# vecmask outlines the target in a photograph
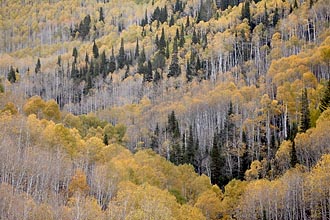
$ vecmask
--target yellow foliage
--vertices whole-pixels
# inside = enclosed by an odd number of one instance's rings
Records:
[[[6,112],[6,111],[10,112],[10,114],[14,115],[18,113],[18,110],[14,103],[10,102],[8,103],[7,103],[1,111],[2,112]]]
[[[76,171],[70,182],[68,192],[69,190],[70,195],[73,196],[75,194],[87,195],[90,189],[87,183],[87,181],[86,176],[84,172],[80,170],[76,170]]]
[[[55,100],[50,100],[46,102],[44,107],[42,111],[43,114],[46,119],[55,121],[59,121],[61,117],[61,114],[60,109],[58,105]]]
[[[39,118],[41,118],[43,110],[46,104],[39,96],[34,96],[30,98],[25,105],[24,104],[23,110],[26,115],[34,114]]]
[[[207,219],[218,219],[218,215],[220,214],[221,208],[221,198],[211,189],[202,193],[198,198],[196,204],[195,202],[195,207],[197,207],[203,212],[204,216],[206,216]]]

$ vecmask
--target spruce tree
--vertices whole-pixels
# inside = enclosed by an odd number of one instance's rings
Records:
[[[116,62],[114,54],[114,50],[112,46],[112,50],[109,63],[109,72],[113,73],[116,69]]]
[[[273,27],[275,27],[278,22],[280,17],[279,16],[278,9],[277,5],[276,5],[273,18]]]
[[[110,144],[108,142],[108,137],[106,133],[104,134],[103,143],[106,145]]]
[[[41,69],[41,63],[39,58],[38,58],[35,69],[35,73],[39,73]]]
[[[186,28],[190,26],[190,22],[189,17],[188,15],[186,21],[185,27],[186,25]]]
[[[61,66],[61,55],[58,56],[57,64],[60,68]]]
[[[95,41],[94,39],[93,48],[93,56],[96,60],[99,56],[99,51]]]
[[[193,78],[192,73],[190,66],[189,60],[187,60],[186,67],[186,77],[188,82],[191,82]]]
[[[77,63],[78,52],[75,46],[73,49],[72,55],[74,58],[74,63]]]
[[[125,66],[126,62],[126,59],[124,47],[124,41],[122,37],[121,39],[121,43],[119,51],[119,54],[117,58],[118,68],[121,69]]]
[[[146,82],[151,82],[153,80],[152,69],[152,65],[150,59],[147,64],[147,67],[145,72],[143,76],[143,81]]]
[[[103,7],[100,7],[99,12],[99,21],[104,23],[105,21],[104,22],[105,17],[104,16]]]
[[[319,109],[321,113],[326,110],[330,107],[330,79],[327,84],[327,87],[325,91],[323,96],[320,101]]]
[[[211,170],[211,180],[212,184],[216,184],[220,187],[225,185],[225,177],[223,171],[225,163],[224,157],[222,156],[221,147],[221,143],[220,141],[218,132],[215,132],[213,140],[213,147],[210,154],[211,158],[210,168]]]
[[[269,26],[269,16],[267,10],[267,6],[265,2],[264,8],[265,12],[264,13],[264,17],[263,21],[264,19],[263,23],[266,28]]]
[[[143,74],[145,74],[146,70],[145,65],[144,65],[146,61],[146,58],[145,51],[144,47],[143,47],[140,55],[138,59],[138,73]]]
[[[170,115],[168,117],[168,121],[167,132],[169,135],[170,140],[171,144],[170,157],[170,161],[176,164],[178,164],[182,163],[182,152],[180,144],[180,131],[177,119],[176,118],[175,113],[173,110]]]
[[[301,132],[305,132],[311,127],[310,120],[310,114],[308,100],[307,90],[306,88],[302,91],[301,104],[301,115],[300,126],[300,130]]]
[[[180,35],[179,46],[181,48],[185,47],[184,46],[185,41],[184,34],[184,27],[182,23],[181,28]]]
[[[295,143],[293,140],[292,145],[292,146],[290,154],[290,163],[291,167],[295,167],[298,162],[297,154],[296,153]]]
[[[197,34],[195,29],[194,28],[192,38],[192,42],[193,44],[197,44],[198,43],[198,39]]]
[[[175,22],[174,20],[174,16],[172,15],[169,22],[169,27],[173,26]]]
[[[166,46],[165,33],[164,28],[162,28],[162,31],[161,36],[159,40],[159,44],[158,47],[160,51],[164,51]]]
[[[251,20],[250,9],[250,4],[249,0],[246,0],[243,4],[242,6],[241,17],[242,20],[247,19],[249,22],[249,24]]]
[[[168,60],[170,56],[169,46],[169,43],[167,40],[166,45],[166,47],[165,56]]]
[[[139,56],[139,42],[137,37],[136,42],[136,44],[134,57],[136,60]]]
[[[160,132],[158,123],[157,122],[156,127],[154,131],[152,136],[151,137],[151,146],[150,144],[152,151],[153,149],[156,153],[157,152],[159,144],[159,136]]]
[[[11,66],[10,70],[7,77],[8,81],[12,82],[10,83],[15,83],[16,81],[16,74],[14,68]]]
[[[154,76],[154,83],[156,83],[156,84],[161,80],[161,76],[159,72],[156,70]]]
[[[190,124],[189,129],[189,131],[186,149],[185,148],[184,162],[189,164],[194,165],[195,163],[195,144],[193,134],[192,127]]]
[[[104,50],[101,54],[100,59],[101,63],[100,61],[100,73],[104,79],[105,77],[106,79],[106,76],[108,72],[108,61],[107,61],[105,52]]]
[[[176,38],[174,39],[173,50],[172,59],[169,69],[168,77],[178,77],[181,73],[181,67],[180,67],[178,58],[177,54],[178,50],[177,46],[177,42]]]

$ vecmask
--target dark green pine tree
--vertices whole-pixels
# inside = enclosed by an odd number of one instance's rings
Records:
[[[269,26],[269,16],[267,10],[267,6],[265,2],[264,8],[265,12],[264,13],[263,23],[266,28]]]
[[[185,27],[186,25],[186,28],[190,26],[190,20],[188,15],[186,21]]]
[[[94,39],[93,46],[93,56],[96,60],[99,56],[99,50],[96,44],[95,40]]]
[[[233,121],[233,115],[234,115],[232,103],[231,101],[229,104],[229,106],[226,119],[224,125],[224,129],[223,134],[224,132],[222,143],[226,143],[224,142],[229,141],[233,140],[235,129],[235,125]]]
[[[72,55],[74,58],[74,63],[77,63],[78,52],[75,46],[73,49]]]
[[[169,27],[173,26],[175,22],[174,20],[174,16],[172,15],[169,22]]]
[[[109,72],[113,73],[116,69],[116,62],[114,54],[114,50],[112,46],[112,50],[109,62]]]
[[[149,60],[147,64],[147,67],[145,72],[143,76],[143,81],[146,82],[151,82],[153,80],[152,69],[152,64],[150,60]]]
[[[35,69],[35,73],[39,73],[41,69],[41,63],[39,58],[38,58]]]
[[[159,21],[162,23],[166,22],[168,17],[167,5],[166,7],[166,4],[165,7],[161,9],[160,14]]]
[[[249,24],[251,20],[250,7],[250,1],[248,0],[246,0],[243,4],[242,6],[241,17],[242,20],[247,19],[249,22]]]
[[[62,64],[61,58],[61,55],[58,56],[57,64],[60,68]]]
[[[105,133],[103,138],[103,142],[106,146],[107,145],[109,144],[108,139],[108,137],[106,133]]]
[[[104,50],[101,54],[100,59],[100,73],[104,79],[106,78],[108,71],[108,61],[107,61],[105,52]]]
[[[177,27],[176,32],[175,38],[178,40],[180,39],[179,29]]]
[[[194,165],[195,163],[195,144],[193,134],[192,126],[190,124],[189,128],[189,132],[187,141],[186,150],[185,148],[184,162],[188,164]]]
[[[180,0],[176,0],[176,2],[174,6],[174,13],[178,12],[182,12],[183,10],[183,6],[181,1]]]
[[[99,21],[105,23],[104,18],[105,20],[103,9],[103,7],[100,7],[99,12]]]
[[[179,47],[182,48],[184,47],[185,40],[184,27],[182,23],[181,27],[180,36],[179,43]]]
[[[191,82],[193,78],[193,77],[191,69],[189,60],[187,60],[186,67],[186,77],[188,82]]]
[[[206,33],[202,35],[202,41],[203,49],[205,49],[207,47],[208,43],[207,38],[207,34]]]
[[[7,77],[8,81],[12,82],[10,83],[15,83],[16,81],[16,73],[13,67],[11,66],[10,70]]]
[[[149,23],[148,20],[147,9],[145,12],[145,18],[142,20],[141,25],[141,26],[145,27],[144,26]]]
[[[156,152],[158,151],[159,145],[159,138],[160,132],[158,123],[157,122],[156,127],[154,131],[152,136],[151,137],[151,145],[150,145],[152,149]]]
[[[173,139],[176,139],[180,137],[180,132],[178,122],[176,118],[175,112],[173,110],[168,117],[168,125],[167,129],[169,133]]]
[[[90,28],[91,20],[90,15],[87,15],[81,22],[79,26],[79,36],[83,39],[81,40],[85,40],[86,36],[89,34],[90,30],[91,26]]]
[[[220,141],[218,132],[215,132],[213,140],[213,147],[210,154],[211,160],[210,166],[211,172],[211,180],[212,184],[216,184],[220,187],[224,186],[226,181],[226,180],[225,176],[223,172],[225,164],[225,160],[223,156],[222,155],[221,143]]]
[[[325,91],[323,96],[320,101],[319,109],[321,113],[326,110],[330,107],[330,79],[327,84],[327,87]]]
[[[136,60],[139,56],[139,42],[137,37],[136,42],[136,44],[134,57]]]
[[[126,62],[126,59],[124,47],[124,41],[122,37],[121,39],[121,43],[119,51],[119,54],[117,58],[118,68],[121,69],[125,66]]]
[[[158,50],[159,48],[159,40],[158,33],[155,38],[155,44],[157,48]]]
[[[295,167],[298,162],[298,160],[295,146],[295,142],[293,140],[292,145],[292,146],[290,154],[290,163],[291,167]]]
[[[160,39],[159,38],[158,48],[160,51],[164,51],[166,46],[165,33],[164,28],[162,28],[162,31]]]
[[[138,73],[143,74],[145,74],[146,70],[145,66],[146,58],[145,51],[144,47],[143,47],[139,57],[138,60]]]
[[[280,18],[277,5],[276,3],[273,19],[273,27],[275,27],[278,22]]]
[[[197,34],[195,29],[194,28],[192,38],[192,42],[193,44],[197,44],[198,43],[198,39]]]
[[[85,65],[87,66],[89,62],[89,57],[86,51],[85,58]]]
[[[300,128],[300,132],[305,132],[311,127],[310,120],[310,115],[308,99],[307,90],[306,88],[302,91],[301,104],[301,111]]]
[[[181,163],[182,163],[182,150],[180,144],[180,131],[177,119],[176,118],[175,113],[173,110],[170,115],[168,117],[168,123],[167,130],[171,144],[172,147],[170,153],[170,161],[177,165]]]
[[[169,59],[170,55],[169,47],[169,43],[167,40],[166,44],[166,48],[165,55],[166,59]]]
[[[173,49],[172,60],[169,69],[168,77],[178,77],[181,73],[181,68],[179,64],[179,60],[177,54],[178,50],[177,41],[175,37],[173,45]]]
[[[154,76],[154,83],[156,84],[161,80],[161,76],[159,72],[156,70]]]

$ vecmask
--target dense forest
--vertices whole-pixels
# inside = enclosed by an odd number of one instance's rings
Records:
[[[0,136],[0,219],[120,219],[124,220],[151,219],[205,220],[226,219],[330,219],[330,135],[330,0],[75,0],[2,0],[0,10],[0,122],[2,129]]]

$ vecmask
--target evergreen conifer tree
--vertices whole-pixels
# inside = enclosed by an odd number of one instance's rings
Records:
[[[103,7],[100,7],[99,12],[99,21],[104,23],[105,21],[104,22],[105,17],[104,16]]]
[[[39,73],[41,69],[41,65],[40,58],[38,58],[35,69],[35,73]]]
[[[178,77],[181,73],[181,68],[179,64],[178,56],[177,55],[178,50],[177,41],[175,37],[173,45],[173,49],[172,60],[169,69],[168,77]]]
[[[220,187],[224,186],[225,182],[225,177],[223,173],[224,165],[225,165],[225,161],[222,155],[221,148],[221,143],[220,141],[218,132],[217,131],[214,135],[213,142],[213,147],[210,154],[211,160],[210,168],[211,170],[211,180],[212,184],[216,184]]]
[[[301,104],[301,115],[300,126],[300,130],[301,132],[305,132],[311,127],[310,120],[310,114],[308,100],[307,90],[306,88],[302,91]]]
[[[8,81],[12,82],[10,83],[15,83],[16,81],[16,74],[14,68],[11,66],[10,70],[7,77]]]
[[[160,51],[164,51],[166,46],[165,33],[164,28],[162,28],[162,31],[161,36],[159,40],[159,44],[158,47]]]
[[[295,167],[298,162],[297,154],[296,153],[295,143],[293,140],[292,145],[292,146],[290,154],[290,163],[291,167]]]
[[[136,42],[136,44],[134,57],[136,60],[139,56],[139,42],[137,37]]]
[[[112,46],[112,50],[109,63],[109,72],[113,73],[116,69],[116,62],[114,54],[114,50]]]
[[[330,107],[330,79],[327,84],[327,86],[323,96],[320,101],[319,109],[321,113],[326,110]]]
[[[119,51],[119,54],[117,58],[118,68],[121,69],[125,66],[126,62],[126,59],[124,47],[124,41],[122,37],[121,39],[121,43]]]
[[[93,56],[96,60],[99,56],[99,51],[95,41],[94,39],[93,48]]]

